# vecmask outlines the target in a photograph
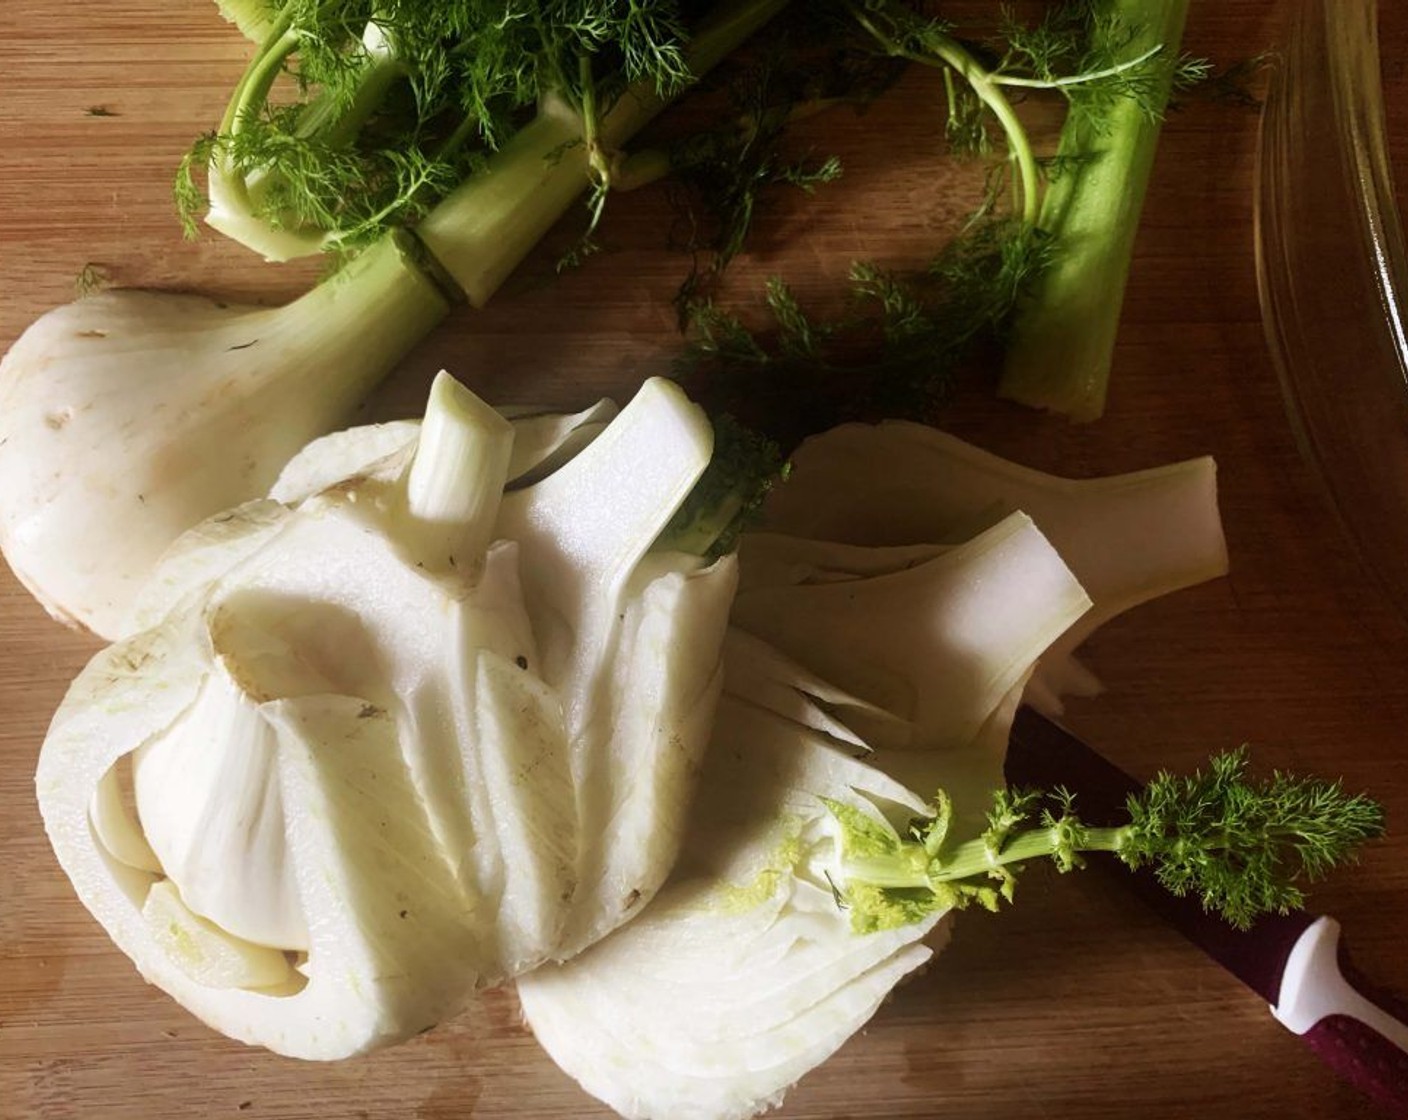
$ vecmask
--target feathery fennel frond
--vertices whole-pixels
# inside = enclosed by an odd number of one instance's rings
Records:
[[[1070,791],[999,790],[982,836],[952,847],[944,842],[946,814],[915,823],[909,840],[900,840],[877,816],[831,806],[842,873],[837,889],[857,931],[886,928],[899,917],[977,904],[996,909],[999,899],[1010,901],[1023,863],[1049,858],[1061,872],[1083,867],[1085,852],[1111,852],[1131,869],[1150,868],[1162,886],[1177,896],[1195,895],[1205,908],[1244,930],[1261,914],[1289,912],[1304,905],[1304,885],[1355,859],[1359,848],[1384,832],[1382,806],[1363,794],[1348,794],[1340,783],[1279,773],[1260,780],[1248,776],[1246,748],[1216,754],[1207,770],[1181,777],[1162,772],[1127,801],[1128,822],[1115,827],[1093,827],[1082,820]]]

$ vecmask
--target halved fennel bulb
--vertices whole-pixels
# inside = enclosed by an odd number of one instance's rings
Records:
[[[374,465],[290,504],[253,501],[209,521],[174,546],[141,600],[146,629],[100,652],[74,683],[47,736],[36,777],[41,810],[55,851],[83,901],[147,977],[221,1032],[293,1056],[324,1059],[352,1055],[424,1030],[466,1003],[476,990],[570,951],[576,928],[609,929],[654,894],[673,860],[722,678],[720,647],[735,581],[734,562],[652,552],[651,544],[710,458],[710,425],[673,385],[653,381],[578,454],[507,500],[503,487],[514,469],[515,427],[443,374],[413,441],[370,455]],[[635,520],[604,521],[643,454],[657,465],[638,486]],[[578,572],[577,598],[562,599],[543,573]],[[526,470],[540,469],[562,440],[543,438]],[[610,619],[599,618],[603,579],[611,582]],[[120,788],[130,763],[131,807]],[[589,833],[615,828],[612,842]]]
[[[877,425],[847,424],[809,439],[795,452],[789,484],[773,492],[766,507],[765,528],[780,533],[851,545],[909,546],[960,542],[1017,509],[1029,515],[1056,548],[1090,595],[1093,609],[1045,656],[1026,692],[1026,701],[1051,715],[1061,712],[1063,695],[1098,692],[1099,683],[1071,654],[1103,622],[1147,600],[1227,574],[1229,558],[1218,512],[1215,462],[1206,456],[1128,474],[1081,480],[1060,478],[1013,463],[923,424],[888,420]]]
[[[589,1091],[625,1116],[642,1120],[742,1120],[778,1103],[788,1088],[863,1026],[898,982],[929,959],[942,915],[860,936],[835,895],[842,878],[836,824],[822,798],[880,813],[900,832],[926,812],[926,799],[941,787],[955,805],[955,827],[976,833],[1001,777],[1006,734],[1017,698],[1038,656],[1090,606],[1082,588],[1029,519],[1017,513],[957,549],[919,550],[895,571],[894,556],[855,557],[855,566],[879,574],[812,586],[772,580],[777,568],[749,574],[750,540],[742,545],[743,580],[726,649],[725,690],[679,864],[665,888],[640,916],[565,964],[540,967],[517,982],[527,1021],[555,1061]]]

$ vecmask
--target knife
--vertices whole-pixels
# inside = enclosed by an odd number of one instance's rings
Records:
[[[1340,925],[1331,917],[1299,913],[1263,916],[1246,932],[1205,911],[1196,897],[1176,897],[1161,887],[1150,870],[1132,872],[1120,865],[1120,878],[1167,922],[1269,1003],[1272,1016],[1305,1041],[1322,1061],[1394,1115],[1408,1117],[1408,1003],[1375,989],[1349,964],[1340,939]],[[1099,754],[1096,750],[1045,717],[1023,707],[1013,724],[1005,770],[1009,785],[1066,788],[1077,794],[1083,820],[1095,824],[1113,824],[1122,819],[1125,801],[1143,785]]]

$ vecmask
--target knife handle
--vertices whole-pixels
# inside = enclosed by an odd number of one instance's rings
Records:
[[[1395,1116],[1408,1117],[1408,1007],[1390,995],[1374,991],[1349,964],[1341,948],[1339,923],[1322,916],[1308,927],[1292,949],[1285,966],[1279,998],[1271,1013],[1286,1027],[1303,1038],[1321,1060]]]

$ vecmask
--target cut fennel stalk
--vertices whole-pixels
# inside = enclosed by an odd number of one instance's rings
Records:
[[[417,230],[432,254],[474,305],[479,306],[588,184],[604,182],[620,146],[664,108],[682,85],[701,76],[785,6],[785,0],[728,0],[706,15],[679,44],[667,32],[672,18],[653,9],[637,13],[636,31],[645,38],[665,33],[667,40],[625,61],[633,83],[599,108],[596,88],[616,88],[606,75],[591,75],[575,90],[577,61],[590,73],[593,59],[612,57],[622,21],[614,12],[593,23],[560,11],[546,16],[558,25],[533,28],[534,21],[456,9],[456,17],[441,21],[434,5],[372,14],[358,42],[345,23],[294,5],[277,5],[209,147],[206,223],[274,261],[357,244],[435,204]],[[415,187],[405,186],[379,211],[374,172],[346,188],[372,198],[365,213],[308,185],[299,157],[331,176],[346,174],[331,154],[383,145],[387,122],[374,119],[394,82],[404,79],[415,89],[417,111],[430,114],[412,128],[391,114],[405,141],[407,166],[428,160]],[[339,81],[311,79],[318,92],[298,107],[269,105],[271,79],[311,41],[342,62]],[[500,99],[522,100],[525,88],[536,91],[537,115],[525,124],[499,122]],[[461,55],[481,49],[483,69],[504,71],[497,86],[482,74],[460,74]],[[178,181],[178,197],[188,218],[195,187],[186,164]],[[458,120],[453,130],[431,143],[427,138],[446,117]],[[522,69],[514,69],[524,36],[536,40]],[[268,136],[269,116],[276,109],[293,112],[290,125],[279,115]],[[478,167],[459,149],[480,142]],[[472,169],[458,188],[443,179],[464,174],[464,162]],[[250,149],[267,151],[266,163],[244,154]],[[659,58],[664,74],[651,70],[650,58]],[[421,94],[445,108],[422,105]],[[359,135],[370,121],[372,141]],[[188,160],[206,150],[197,144]],[[585,48],[566,45],[579,37]]]
[[[1129,59],[1157,50],[1162,67],[1146,105],[1125,98],[1097,114],[1073,103],[1062,131],[1056,159],[1062,162],[1043,199],[1036,226],[1053,240],[1053,261],[1039,276],[1015,316],[999,391],[1002,396],[1084,421],[1097,419],[1104,410],[1115,342],[1139,219],[1153,166],[1165,105],[1171,90],[1189,4],[1186,0],[1102,0],[1093,5],[1095,19],[1122,20],[1133,30],[1121,54]]]
[[[550,98],[532,122],[513,136],[496,157],[489,172],[474,176],[452,192],[417,227],[417,235],[474,306],[481,306],[591,180],[591,154],[583,141],[582,117]],[[685,54],[694,76],[704,75],[786,6],[786,0],[733,0],[717,9],[690,37]],[[669,102],[655,87],[639,85],[628,88],[601,122],[598,144],[614,151],[661,112]],[[517,203],[525,196],[540,199],[539,205],[527,209]]]

